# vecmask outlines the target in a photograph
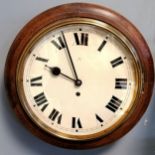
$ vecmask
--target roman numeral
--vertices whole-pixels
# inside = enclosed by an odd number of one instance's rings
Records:
[[[124,79],[116,78],[115,81],[115,88],[118,89],[127,89],[127,79],[125,77]]]
[[[108,104],[106,105],[106,109],[107,108],[113,112],[116,112],[120,106],[122,102],[121,100],[114,96],[112,96],[112,98]]]
[[[111,64],[113,68],[119,66],[121,64],[123,64],[123,60],[122,57],[119,57],[117,58],[112,61],[111,60]]]
[[[66,47],[66,46],[62,38],[62,37],[59,36],[57,41],[53,40],[51,42],[56,48],[60,50]]]
[[[62,117],[62,113],[61,115],[60,112],[57,110],[55,109],[54,108],[49,116],[49,120],[50,119],[53,121],[57,121],[57,124],[61,124]]]
[[[103,40],[101,44],[98,49],[99,52],[101,52],[105,45],[106,45],[107,41],[108,40]]]
[[[34,99],[37,105],[37,106],[41,107],[39,106],[43,107],[41,109],[42,112],[44,112],[48,105],[48,103],[46,102],[48,102],[43,92],[39,94],[34,97]]]
[[[105,122],[104,121],[98,114],[95,114],[95,116],[98,122],[99,121],[101,123]]]
[[[82,124],[81,123],[80,118],[72,117],[72,128],[82,128]]]
[[[87,33],[83,33],[77,34],[79,33],[74,33],[74,35],[75,41],[77,45],[81,45],[88,46],[88,34]]]
[[[36,60],[44,62],[48,62],[48,59],[47,59],[40,57],[36,57]]]
[[[42,86],[42,84],[40,80],[42,80],[42,76],[37,77],[33,78],[30,80],[31,86]]]

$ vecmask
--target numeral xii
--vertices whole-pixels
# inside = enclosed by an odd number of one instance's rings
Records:
[[[77,45],[81,45],[88,46],[88,33],[74,33],[74,38]]]

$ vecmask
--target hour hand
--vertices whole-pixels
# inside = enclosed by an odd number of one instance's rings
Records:
[[[81,86],[82,82],[80,81],[78,81],[63,73],[62,73],[60,68],[58,67],[51,67],[47,65],[44,66],[48,68],[49,68],[52,75],[57,76],[61,75],[62,76],[72,81],[73,81],[76,86]]]
[[[62,73],[60,68],[58,67],[50,67],[50,69],[51,73],[55,76],[59,76],[60,75],[64,77],[73,81],[75,81],[75,79],[74,79],[63,73]]]

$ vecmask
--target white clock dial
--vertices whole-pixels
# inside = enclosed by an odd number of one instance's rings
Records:
[[[129,48],[123,41],[110,31],[103,28],[87,24],[73,24],[60,27],[45,34],[34,44],[29,53],[23,67],[23,84],[24,94],[26,102],[24,106],[27,112],[32,118],[36,124],[40,126],[48,132],[57,136],[81,139],[82,135],[87,139],[98,136],[102,132],[107,134],[107,130],[111,131],[118,126],[120,121],[123,120],[131,109],[138,89],[137,76],[137,68],[133,47]]]

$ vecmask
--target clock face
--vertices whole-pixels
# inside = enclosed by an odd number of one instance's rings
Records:
[[[22,105],[27,113],[37,125],[47,132],[53,135],[67,139],[82,140],[97,138],[110,133],[123,123],[134,107],[137,97],[141,91],[141,79],[139,61],[133,47],[125,36],[109,25],[98,21],[97,24],[92,20],[84,20],[71,22],[71,20],[55,27],[49,28],[45,31],[40,33],[30,44],[26,49],[22,57],[18,66],[17,86],[18,92]]]

